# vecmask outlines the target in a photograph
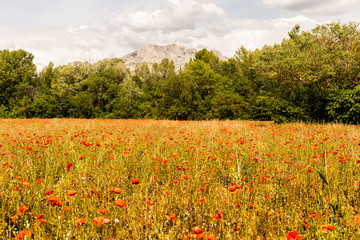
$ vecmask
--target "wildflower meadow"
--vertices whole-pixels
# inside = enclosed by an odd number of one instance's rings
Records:
[[[86,120],[75,119],[14,119],[0,121],[0,239],[222,239],[360,239],[360,127],[355,125],[290,123],[286,124],[275,124],[271,122],[227,121]]]

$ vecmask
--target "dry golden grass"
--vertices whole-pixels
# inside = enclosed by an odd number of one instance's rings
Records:
[[[203,122],[136,120],[0,120],[1,165],[0,170],[0,236],[5,239],[189,239],[326,239],[358,239],[360,227],[359,202],[360,130],[358,126],[305,124],[301,123],[278,125],[268,122],[255,122],[207,121]]]

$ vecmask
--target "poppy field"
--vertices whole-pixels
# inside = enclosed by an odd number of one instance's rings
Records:
[[[360,127],[351,125],[290,123],[278,125],[270,122],[206,121],[198,122],[184,121],[126,120],[34,119],[28,120],[0,120],[0,239],[289,239],[360,239]]]

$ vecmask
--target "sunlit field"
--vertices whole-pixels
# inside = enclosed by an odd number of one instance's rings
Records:
[[[0,120],[0,151],[1,155],[0,178],[0,239],[298,239],[360,239],[360,233],[360,147],[359,126],[342,125],[290,124],[278,125],[268,122],[205,121],[201,122],[178,121],[130,120]]]

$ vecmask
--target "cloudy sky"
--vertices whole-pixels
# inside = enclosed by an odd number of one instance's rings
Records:
[[[60,65],[79,60],[94,62],[103,58],[120,57],[146,44],[154,44],[165,45],[174,43],[191,48],[201,49],[205,48],[218,50],[230,58],[241,45],[249,49],[261,48],[266,44],[280,43],[294,25],[300,24],[302,30],[309,30],[319,24],[339,21],[343,23],[351,21],[360,22],[360,0],[158,0],[154,1],[146,0],[13,0],[0,0],[1,7],[0,22],[0,49],[23,49],[34,54],[36,63],[39,69],[51,62]]]

